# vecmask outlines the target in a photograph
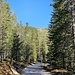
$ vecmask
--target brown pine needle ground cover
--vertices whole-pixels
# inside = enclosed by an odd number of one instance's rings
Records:
[[[14,75],[10,68],[11,67],[10,64],[3,61],[4,62],[0,63],[0,75]]]
[[[2,61],[2,64],[0,61],[0,75],[21,75],[15,70],[17,69],[13,66],[11,66],[10,61],[10,59],[8,60],[9,59]]]

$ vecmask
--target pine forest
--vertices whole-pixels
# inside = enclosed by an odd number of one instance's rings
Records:
[[[5,1],[4,0],[0,0],[0,75],[14,75],[11,69],[13,67],[20,73],[23,67],[34,64],[37,62],[40,62],[43,68],[51,73],[51,74],[48,75],[75,75],[75,1],[73,0],[53,0],[53,3],[49,6],[53,8],[52,16],[50,20],[48,28],[37,28],[30,26],[29,22],[26,22],[26,23],[24,26],[21,19],[20,23],[17,22],[17,18],[15,13],[11,11],[9,4]],[[17,68],[21,68],[19,72],[17,69]],[[10,69],[7,71],[6,69]],[[35,74],[38,75],[40,74]],[[41,73],[40,75],[42,75]]]

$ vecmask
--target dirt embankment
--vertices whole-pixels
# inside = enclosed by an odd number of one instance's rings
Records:
[[[16,70],[14,66],[11,66],[9,62],[5,60],[6,61],[0,62],[0,75],[20,75]]]

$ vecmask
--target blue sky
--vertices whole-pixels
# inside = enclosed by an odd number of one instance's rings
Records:
[[[30,27],[31,26],[38,28],[48,28],[48,25],[51,17],[52,7],[48,5],[50,5],[51,2],[52,4],[52,0],[7,0],[7,1],[10,5],[11,10],[15,12],[17,19],[18,23],[19,23],[21,19],[24,26],[25,25],[27,21],[28,22]]]

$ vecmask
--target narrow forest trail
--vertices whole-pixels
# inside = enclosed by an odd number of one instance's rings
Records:
[[[41,64],[37,62],[36,64],[32,65],[31,65],[27,67],[23,70],[22,75],[52,75],[50,73],[45,71],[41,66]]]

